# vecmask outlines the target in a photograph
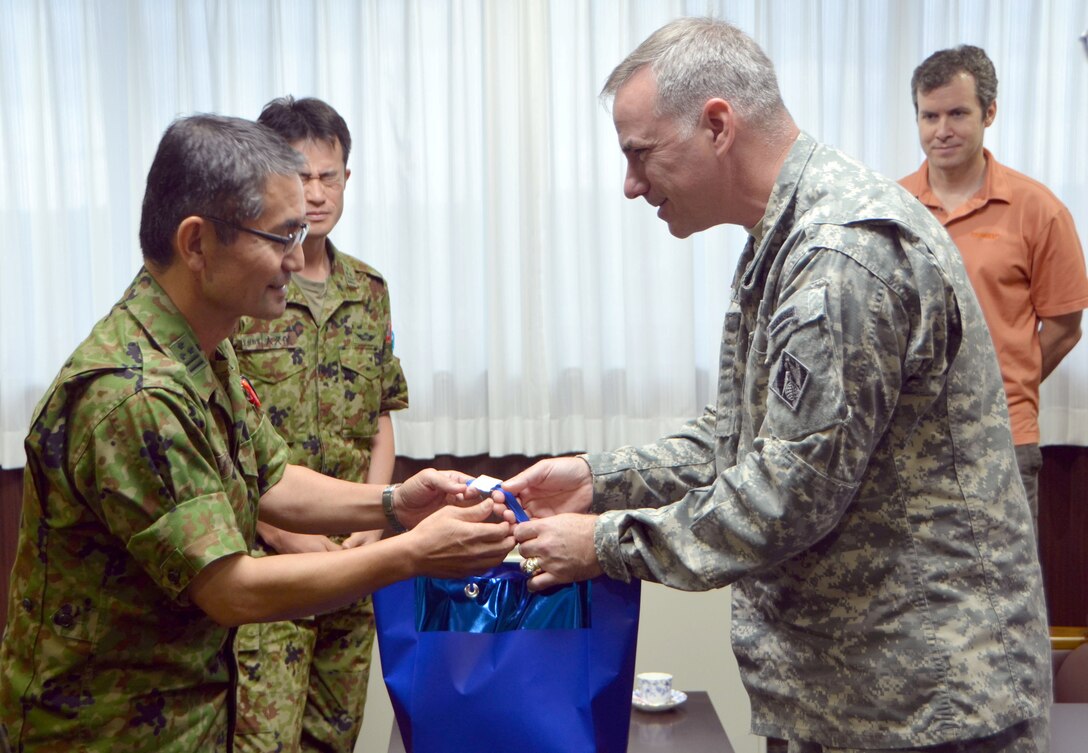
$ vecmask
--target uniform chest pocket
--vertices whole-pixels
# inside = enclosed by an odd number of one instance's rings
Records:
[[[381,354],[377,348],[365,346],[344,347],[340,352],[341,391],[333,398],[340,403],[335,407],[342,419],[341,430],[345,436],[367,437],[376,434],[381,400]]]
[[[236,346],[240,373],[250,379],[260,401],[262,409],[278,432],[289,441],[301,441],[309,435],[302,406],[306,404],[308,380],[303,351],[294,347],[278,347],[254,349],[243,349]]]
[[[240,372],[255,382],[270,385],[279,385],[290,380],[304,371],[305,365],[302,353],[297,348],[281,347],[257,350],[237,350]]]

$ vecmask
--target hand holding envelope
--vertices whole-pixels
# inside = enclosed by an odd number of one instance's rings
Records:
[[[555,516],[533,520],[515,526],[514,533],[522,555],[528,558],[537,558],[542,568],[529,580],[529,590],[533,592],[541,591],[562,584],[586,580],[599,576],[603,571],[598,561],[594,543],[594,531],[597,515],[565,513]]]
[[[486,475],[468,483],[482,492],[491,492],[494,500],[499,502],[499,493],[509,511],[506,515],[508,521],[515,524],[514,530],[521,554],[527,562],[523,571],[530,577],[529,590],[535,592],[562,584],[591,579],[602,573],[594,547],[595,515],[579,514],[588,510],[592,497],[591,478],[587,464],[579,458],[559,458],[542,461],[504,483]],[[538,518],[531,519],[526,515],[521,502]]]
[[[542,518],[563,513],[584,513],[589,512],[593,497],[592,478],[588,464],[578,456],[544,459],[502,483],[503,489],[515,495],[533,518]]]
[[[466,497],[467,484],[473,479],[468,475],[452,470],[437,471],[432,469],[426,469],[409,478],[402,484],[396,485],[393,506],[395,516],[405,528],[412,529],[431,514],[447,505],[462,507],[472,506],[479,503],[479,499]],[[498,515],[502,515],[502,506],[496,506],[494,512]],[[487,494],[481,494],[480,499],[485,498]]]

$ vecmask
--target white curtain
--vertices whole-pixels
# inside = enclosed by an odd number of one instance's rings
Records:
[[[643,204],[622,198],[623,165],[610,119],[595,97],[610,69],[653,29],[679,15],[713,15],[732,20],[755,37],[775,62],[787,105],[803,128],[896,178],[921,162],[908,87],[913,67],[935,49],[966,42],[986,47],[1000,74],[999,115],[985,142],[1002,161],[1045,182],[1071,209],[1083,233],[1088,225],[1088,61],[1076,37],[1088,27],[1085,0],[866,0],[693,2],[648,0],[221,0],[5,0],[0,5],[0,222],[4,238],[0,276],[0,467],[18,467],[31,410],[70,352],[117,299],[141,262],[136,237],[144,178],[161,133],[174,117],[203,110],[254,118],[267,100],[285,93],[325,98],[345,116],[355,141],[344,218],[332,236],[340,247],[381,269],[391,285],[396,346],[410,382],[411,408],[395,416],[398,451],[406,456],[535,454],[602,449],[652,439],[699,412],[714,394],[720,321],[743,233],[726,227],[678,242]],[[1042,423],[1045,443],[1088,444],[1088,346],[1080,345],[1044,386]]]

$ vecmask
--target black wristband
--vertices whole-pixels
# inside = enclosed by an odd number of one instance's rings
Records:
[[[382,493],[382,507],[386,518],[390,526],[394,533],[402,533],[407,530],[397,517],[393,506],[394,496],[394,491],[400,484],[391,484],[386,486]]]

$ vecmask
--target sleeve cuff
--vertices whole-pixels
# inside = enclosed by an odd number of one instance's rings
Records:
[[[629,583],[632,579],[632,575],[620,555],[618,519],[623,515],[619,512],[606,512],[598,517],[594,531],[594,544],[596,556],[604,574],[613,579]]]
[[[222,494],[218,493],[188,500],[160,517],[150,526],[131,538],[128,543],[128,550],[157,584],[174,599],[178,600],[194,578],[204,567],[225,556],[237,553],[248,553],[249,547],[237,525],[234,513],[227,498]],[[194,537],[194,529],[200,531]]]

